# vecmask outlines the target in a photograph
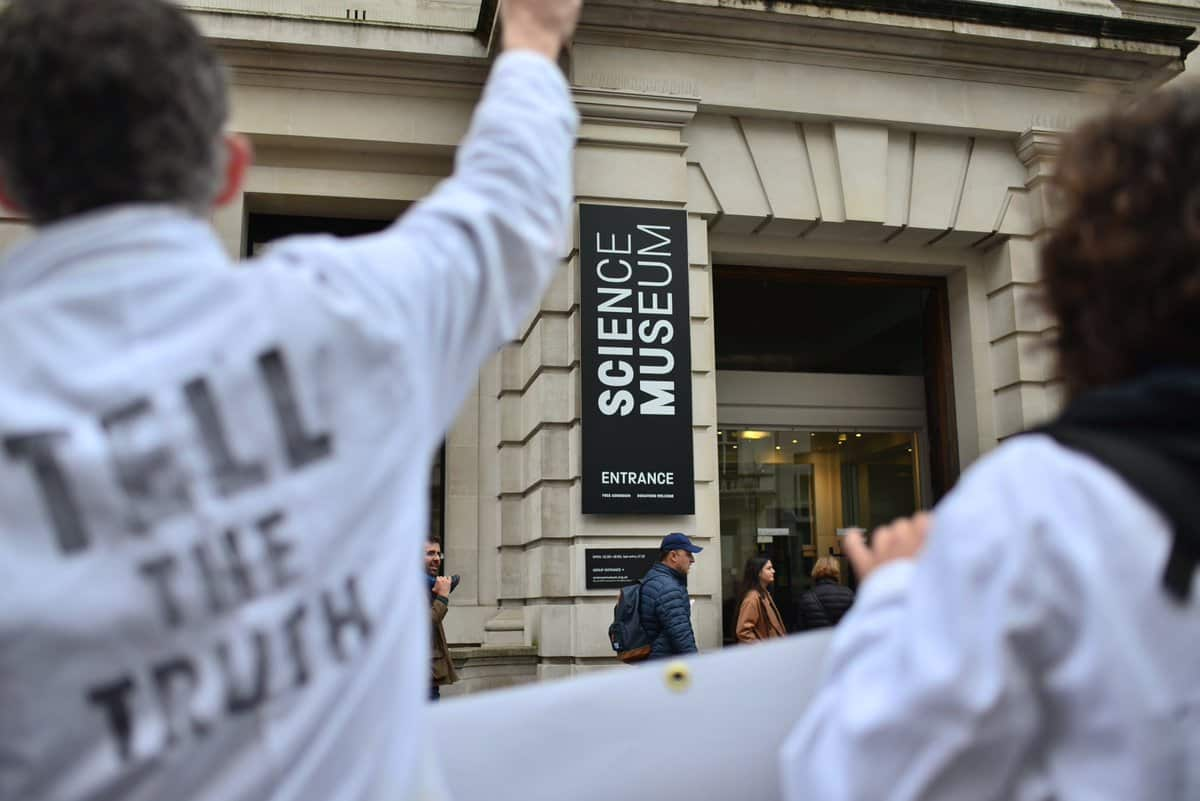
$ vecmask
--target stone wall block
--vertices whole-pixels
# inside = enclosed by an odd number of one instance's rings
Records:
[[[692,318],[707,318],[712,316],[712,284],[711,269],[706,266],[691,266],[688,272],[689,286],[689,311]]]
[[[761,232],[765,234],[797,235],[820,217],[820,211],[812,171],[800,129],[792,120],[765,118],[742,118],[740,123],[758,175],[761,179],[774,218]]]
[[[1044,300],[1043,292],[1040,285],[1019,284],[1012,287],[1012,295],[1016,316],[1017,330],[1024,332],[1040,332],[1049,328],[1055,323]]]
[[[717,447],[715,429],[711,427],[698,427],[693,430],[694,464],[694,481],[699,482],[716,482],[718,470],[717,459]]]
[[[528,598],[539,598],[546,597],[543,588],[543,564],[540,547],[534,547],[525,549],[522,555],[524,568],[523,581],[523,597]]]
[[[474,499],[478,497],[480,485],[480,473],[478,457],[478,447],[475,442],[468,445],[446,445],[446,472],[445,494],[451,498],[457,497]]]
[[[1040,282],[1041,276],[1038,245],[1033,239],[1022,237],[1013,237],[988,251],[984,260],[984,268],[987,292],[993,293],[1013,283],[1026,284],[1036,284]]]
[[[503,495],[521,494],[525,488],[524,469],[524,460],[525,448],[518,444],[506,443],[499,449],[500,491]]]
[[[714,598],[697,599],[693,609],[693,624],[698,646],[702,652],[719,648],[721,644],[721,629],[722,613],[719,596]]]
[[[707,266],[709,262],[709,242],[707,222],[689,202],[687,223],[689,262],[690,266]]]
[[[578,304],[578,282],[579,264],[578,255],[574,254],[557,269],[546,292],[543,296],[539,307],[541,311],[548,312],[567,313]],[[576,212],[574,225],[578,226],[578,216]]]
[[[533,597],[564,598],[571,596],[570,580],[572,571],[570,546],[568,541],[544,540],[542,546],[533,550],[534,560],[540,563],[539,571],[541,576],[539,591]]]
[[[1009,191],[1005,204],[1000,211],[1000,220],[997,226],[997,233],[1007,236],[1032,237],[1038,232],[1038,223],[1035,217],[1034,201],[1029,190],[1014,189]]]
[[[520,346],[520,359],[519,378],[522,388],[527,387],[537,371],[545,364],[543,354],[545,342],[545,334],[548,318],[545,314],[541,314]]]
[[[701,164],[707,181],[719,204],[722,214],[717,226],[720,231],[731,233],[751,233],[772,215],[772,209],[757,175],[753,157],[745,137],[737,120],[726,115],[698,115],[684,131],[683,136],[688,145],[687,160]]]
[[[522,471],[523,475],[521,491],[528,491],[541,482],[547,480],[570,480],[570,430],[565,427],[544,427],[538,431],[522,449]]]
[[[519,546],[523,544],[523,533],[526,529],[525,520],[525,506],[524,499],[519,495],[505,495],[500,498],[501,516],[501,546]]]
[[[573,655],[572,643],[575,626],[573,605],[543,604],[534,604],[539,607],[541,620],[537,645],[539,656],[544,658],[569,657]]]
[[[914,134],[910,131],[898,129],[890,129],[888,133],[888,147],[886,175],[886,196],[885,224],[891,227],[898,227],[908,225],[912,192],[914,149]]]
[[[462,582],[454,594],[455,602],[474,604],[478,602],[479,573],[478,550],[478,507],[477,498],[459,496],[446,498],[446,537],[443,543],[447,572],[460,574]]]
[[[804,123],[801,128],[809,163],[811,167],[819,205],[820,219],[825,222],[846,222],[846,205],[843,193],[842,178],[837,163],[837,150],[832,126],[828,124],[814,123]]]
[[[524,598],[524,555],[521,548],[506,545],[501,548],[500,555],[501,590],[501,599],[519,599]]]
[[[720,527],[720,499],[719,484],[715,481],[709,482],[698,482],[696,486],[696,512],[692,526],[697,537],[703,537],[719,547]],[[724,565],[725,570],[731,566]],[[713,449],[715,452],[715,441]]]
[[[1017,157],[1012,141],[1007,139],[979,137],[974,140],[964,184],[960,206],[954,226],[956,230],[986,234],[996,230],[1010,190],[1022,190],[1025,186],[1025,167]]]
[[[996,428],[997,436],[1002,439],[1022,432],[1046,420],[1050,412],[1044,387],[1035,384],[1022,383],[1003,388],[996,392],[994,404],[996,415]]]
[[[609,148],[582,144],[576,149],[575,170],[575,184],[577,196],[581,198],[619,198],[632,204],[645,203],[676,204],[683,206],[688,197],[688,184],[686,172],[680,168],[678,155],[669,151],[622,149],[618,155]]]
[[[499,425],[501,441],[511,443],[520,441],[524,438],[522,430],[522,395],[510,393],[505,393],[498,398],[499,408]]]
[[[693,372],[707,372],[716,370],[715,360],[715,329],[711,318],[704,320],[693,319],[690,326],[691,342],[691,356]]]
[[[572,505],[572,485],[557,483],[544,485],[536,491],[540,497],[540,516],[541,536],[546,539],[570,539],[573,535],[572,524],[577,506]]]
[[[1054,322],[1042,303],[1040,287],[1034,285],[1012,284],[989,296],[989,331],[993,340],[1018,332],[1039,333],[1051,327]]]
[[[480,434],[479,406],[480,398],[478,384],[463,401],[459,414],[447,435],[446,442],[447,446],[466,446],[472,448],[477,448]]]
[[[569,478],[577,482],[582,477],[582,431],[581,424],[578,420],[570,427],[568,440]]]
[[[1006,388],[1020,382],[1020,364],[1017,335],[1013,334],[1005,338],[993,343],[991,347],[991,370],[993,387]]]
[[[616,662],[608,636],[608,628],[612,621],[612,605],[616,600],[616,593],[614,590],[611,602],[606,601],[581,603],[574,606],[577,636],[572,655],[578,658],[609,658]]]
[[[992,342],[1013,334],[1017,331],[1016,310],[1012,295],[1012,285],[988,296],[988,309],[989,337]]]
[[[540,373],[534,380],[520,401],[521,411],[521,427],[519,439],[523,441],[533,434],[536,427],[544,423],[558,423],[569,424],[577,418],[578,375],[576,370],[547,369]]]
[[[715,427],[717,422],[716,377],[715,371],[703,372],[693,371],[692,375],[693,411],[692,415],[693,425],[700,427]]]
[[[539,487],[526,494],[521,498],[523,527],[519,533],[520,543],[527,546],[543,539],[543,503],[545,499],[543,488]]]
[[[966,176],[971,141],[968,137],[918,132],[915,139],[916,146],[914,154],[912,199],[909,226],[930,231],[947,231],[954,226]]]
[[[886,126],[845,121],[833,123],[833,132],[847,220],[883,223],[887,215],[888,189],[886,181],[880,181],[880,175],[888,175],[889,149],[889,132]]]
[[[511,391],[520,392],[525,387],[521,377],[521,342],[509,344],[503,347],[500,352],[501,382],[500,387],[502,391]]]
[[[686,178],[688,189],[687,207],[690,213],[697,216],[707,223],[721,214],[722,210],[713,188],[702,165],[698,163],[689,163],[687,167]]]

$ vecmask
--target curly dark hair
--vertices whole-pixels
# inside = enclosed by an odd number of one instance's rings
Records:
[[[136,202],[171,203],[199,213],[206,211],[219,190],[223,168],[221,132],[227,117],[226,79],[220,61],[181,9],[166,0],[13,0],[0,14],[0,178],[10,196],[39,225],[112,204]]]
[[[1045,298],[1059,325],[1056,344],[1060,374],[1071,397],[1093,388],[1127,380],[1156,367],[1200,366],[1200,86],[1165,89],[1083,126],[1063,143],[1054,184],[1063,213],[1042,251]]]

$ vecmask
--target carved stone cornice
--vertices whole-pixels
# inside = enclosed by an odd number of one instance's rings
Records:
[[[1186,39],[1190,29],[1101,16],[1018,8],[976,21],[962,16],[973,6],[988,6],[989,13],[1001,6],[961,2],[857,2],[858,8],[831,8],[844,4],[824,1],[787,3],[762,0],[588,0],[576,42],[587,44],[779,61],[946,78],[1070,90],[1110,83],[1118,90],[1128,85],[1164,81],[1182,69],[1184,55],[1197,44]],[[930,11],[936,6],[950,16],[937,16]]]
[[[1030,128],[1019,137],[1016,147],[1018,157],[1027,169],[1030,183],[1046,177],[1052,172],[1060,150],[1063,132],[1059,130],[1040,128]]]
[[[577,107],[584,121],[622,124],[626,125],[681,129],[690,123],[697,112],[700,102],[698,97],[634,92],[625,90],[598,88],[583,86],[573,86],[572,90]]]

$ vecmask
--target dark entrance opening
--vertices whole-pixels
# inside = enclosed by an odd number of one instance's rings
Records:
[[[797,606],[817,557],[841,554],[832,532],[835,526],[872,526],[913,511],[916,504],[931,505],[951,488],[959,473],[955,427],[947,289],[943,278],[718,266],[713,270],[716,364],[718,371],[904,377],[910,387],[924,387],[927,470],[924,493],[918,475],[919,437],[912,431],[872,429],[730,425],[723,421],[718,434],[718,467],[721,485],[725,640],[732,639],[739,598],[733,597],[744,559],[749,555],[767,556],[776,566],[775,600],[790,628],[800,628]],[[842,583],[856,584],[843,560]]]

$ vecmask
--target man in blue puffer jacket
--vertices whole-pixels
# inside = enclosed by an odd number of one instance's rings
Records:
[[[642,581],[640,612],[642,625],[652,641],[651,659],[698,652],[690,616],[691,608],[687,588],[687,576],[695,559],[694,554],[701,552],[702,548],[694,545],[686,535],[676,532],[665,536],[660,546],[660,561],[651,567]]]

